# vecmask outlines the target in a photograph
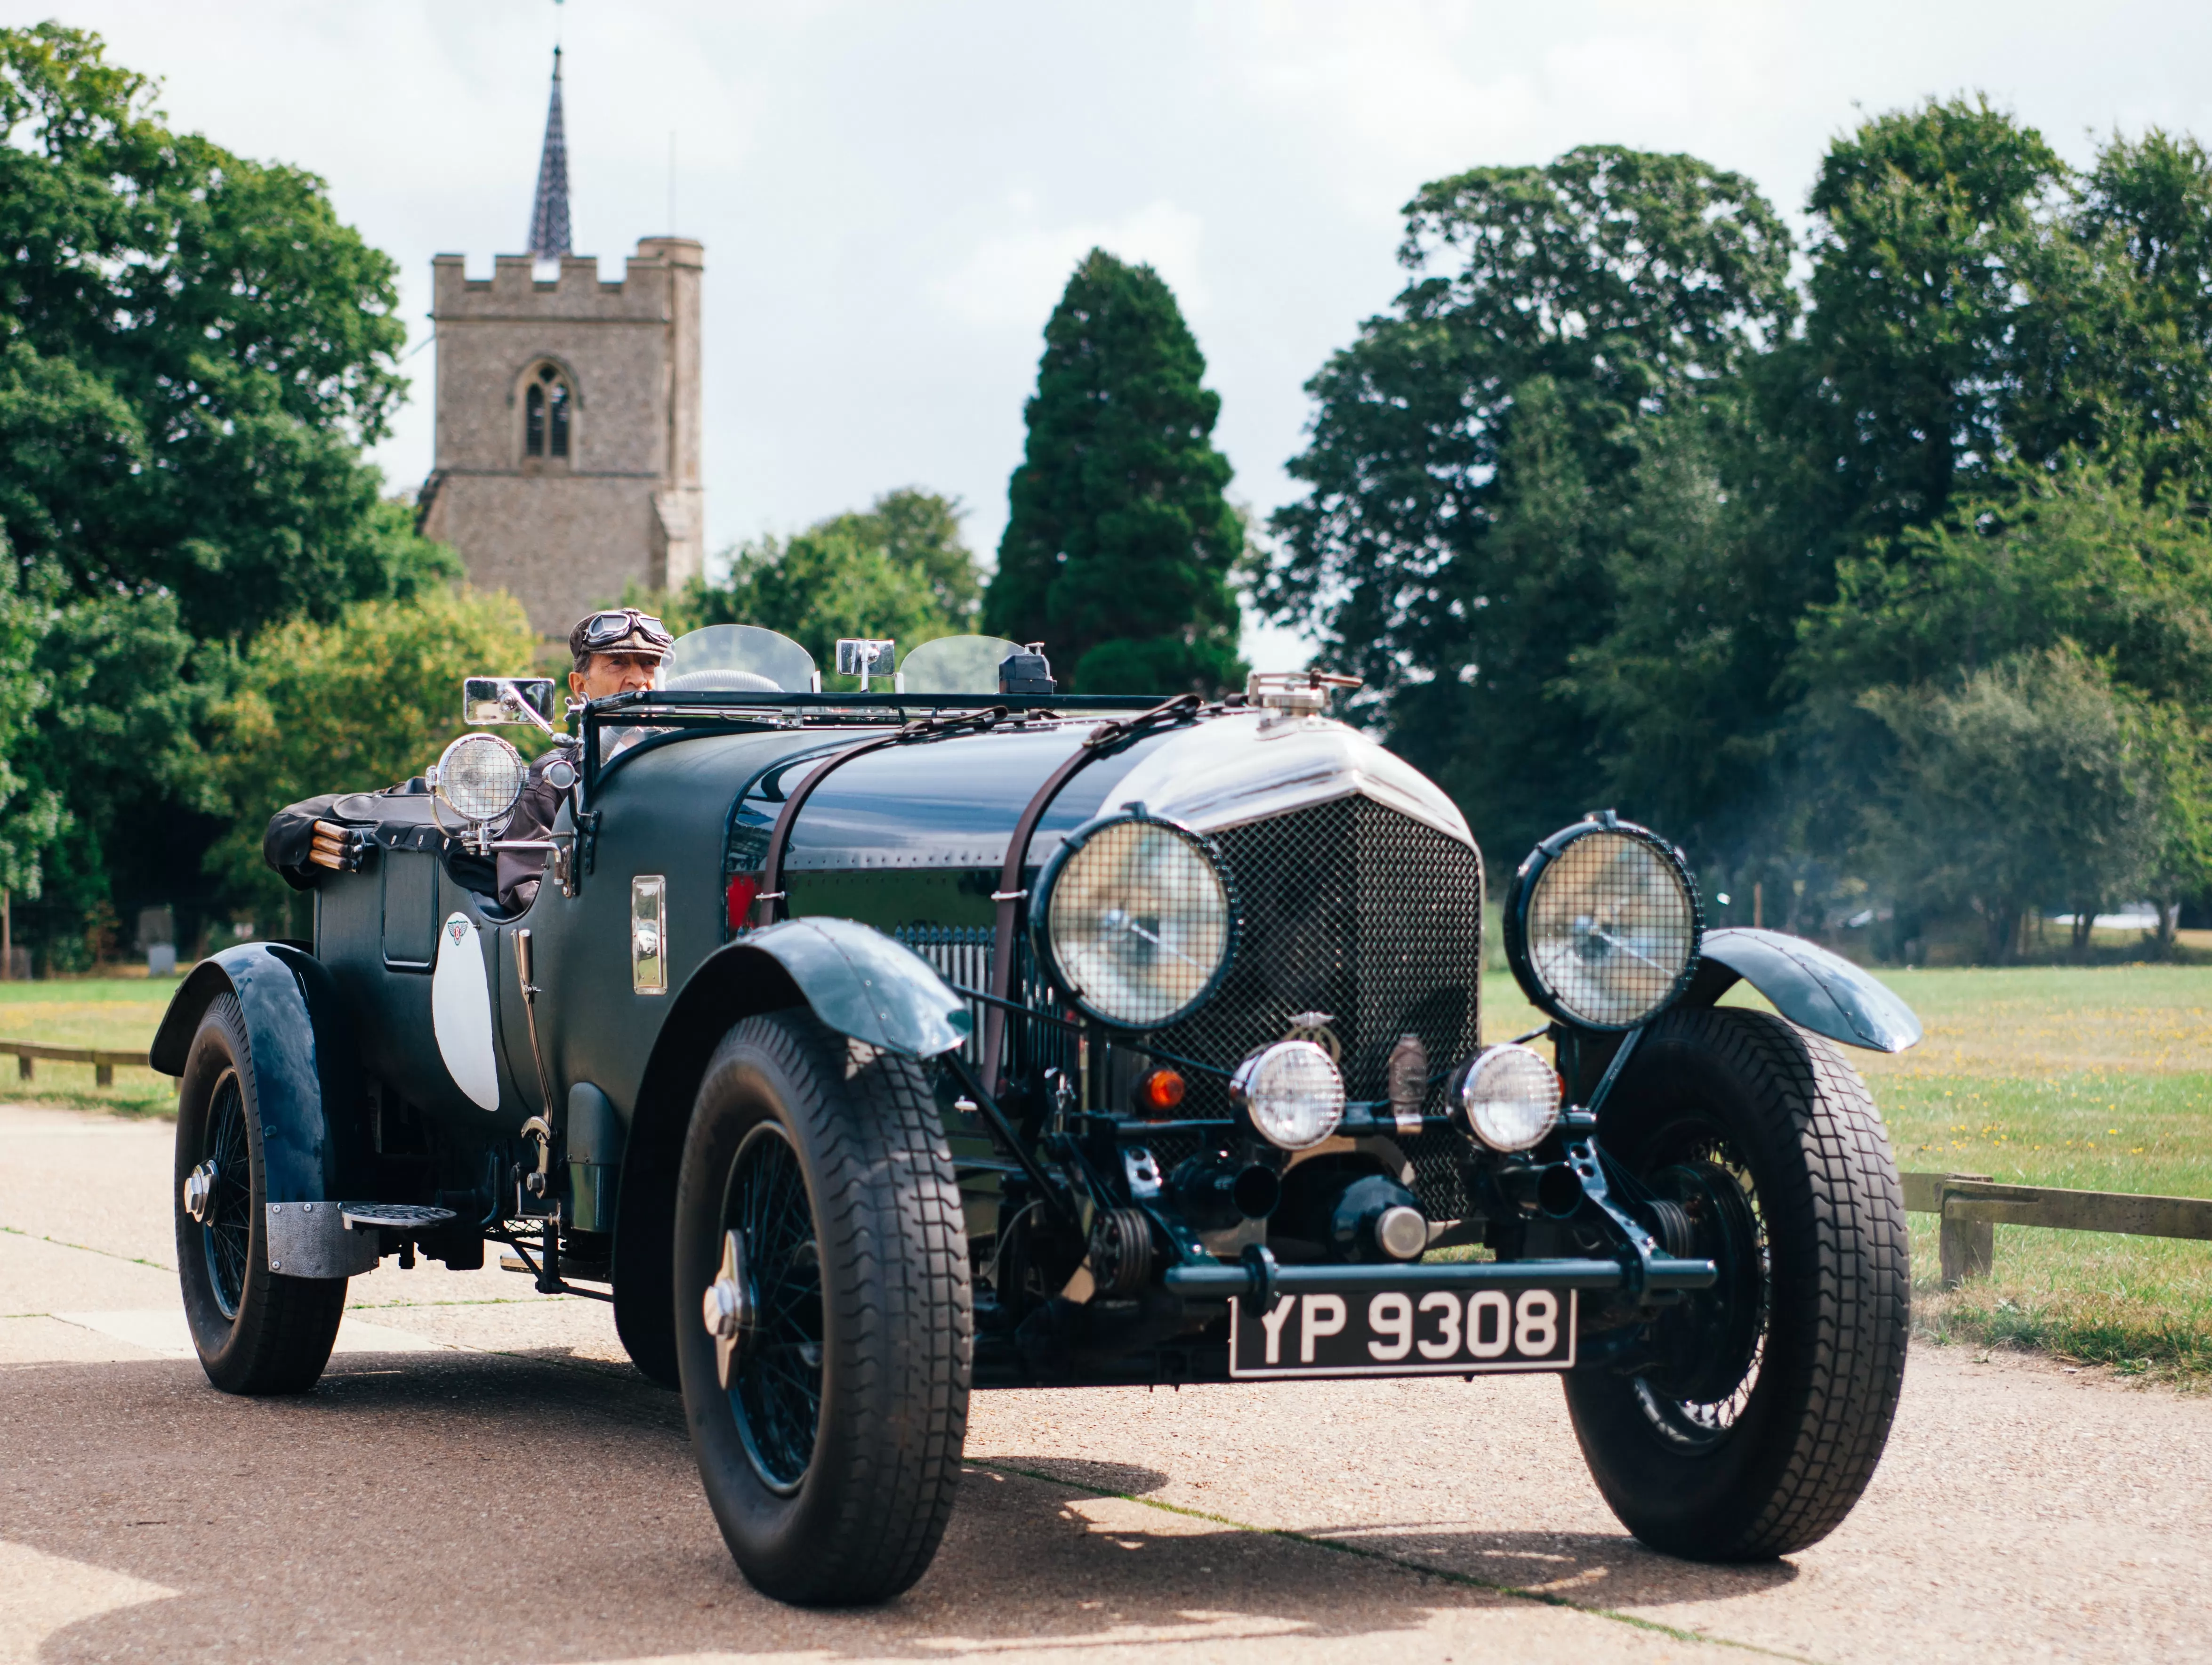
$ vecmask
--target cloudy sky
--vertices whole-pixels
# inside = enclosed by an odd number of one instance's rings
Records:
[[[1869,113],[1958,90],[1984,90],[2081,161],[2102,133],[2157,125],[2212,135],[2212,9],[2162,0],[2087,7],[2036,0],[1531,5],[1329,0],[1200,3],[821,0],[821,3],[553,0],[65,0],[58,15],[105,34],[116,59],[162,78],[169,117],[248,156],[295,161],[327,177],[339,212],[398,261],[411,345],[424,342],[430,256],[460,251],[476,274],[525,243],[556,27],[563,38],[575,247],[614,278],[637,238],[674,229],[706,243],[706,455],[710,547],[801,525],[909,482],[959,495],[977,548],[995,546],[1045,320],[1072,265],[1093,244],[1153,264],[1177,290],[1224,403],[1218,438],[1237,470],[1234,492],[1263,511],[1284,501],[1307,409],[1301,383],[1395,292],[1397,210],[1422,181],[1477,164],[1538,162],[1589,141],[1688,151],[1749,174],[1795,218],[1826,141]],[[395,486],[412,488],[431,467],[430,351],[410,358],[418,394],[377,455]],[[24,22],[51,14],[5,1],[0,14]]]

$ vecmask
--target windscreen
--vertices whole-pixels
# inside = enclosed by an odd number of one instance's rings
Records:
[[[688,632],[675,641],[662,686],[669,689],[808,692],[819,689],[816,664],[807,650],[791,638],[765,628],[740,625],[718,625]]]
[[[941,637],[919,645],[908,652],[899,668],[900,691],[909,693],[989,695],[998,693],[1000,662],[1020,650],[1014,642],[993,637],[971,635]]]

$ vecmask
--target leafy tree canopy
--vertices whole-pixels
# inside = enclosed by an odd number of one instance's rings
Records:
[[[358,450],[382,436],[404,386],[392,356],[403,341],[391,260],[336,218],[321,180],[296,168],[246,162],[199,136],[171,132],[152,107],[153,83],[106,60],[98,36],[52,23],[0,31],[0,524],[33,583],[94,592],[167,590],[194,636],[242,641],[264,622],[299,613],[327,619],[352,598],[402,591],[446,566],[404,522],[378,511],[378,479]]]
[[[1512,847],[1556,823],[1556,807],[1602,789],[1590,720],[1564,689],[1576,653],[1603,636],[1614,607],[1623,545],[1650,529],[1649,497],[1678,503],[1681,446],[1708,447],[1696,430],[1744,361],[1786,329],[1796,311],[1788,230],[1749,180],[1692,158],[1600,146],[1575,150],[1547,167],[1480,168],[1427,186],[1406,207],[1407,287],[1307,385],[1316,402],[1308,449],[1289,465],[1308,493],[1273,518],[1280,545],[1255,594],[1264,608],[1320,626],[1330,656],[1364,675],[1395,741],[1454,790],[1482,838]]]
[[[0,30],[0,654],[18,697],[0,731],[0,881],[22,897],[43,893],[46,934],[65,941],[87,913],[173,900],[189,914],[223,906],[194,875],[229,802],[215,778],[237,760],[209,754],[215,713],[260,633],[289,619],[337,620],[357,601],[433,594],[459,569],[450,552],[416,537],[407,507],[386,501],[361,449],[381,436],[405,387],[392,356],[403,339],[391,261],[336,218],[322,181],[298,168],[252,162],[164,123],[149,80],[108,60],[97,35],[52,23]]]
[[[1735,882],[1788,875],[1814,918],[1851,872],[1905,887],[1897,826],[1941,819],[1936,778],[1968,782],[2006,722],[2106,735],[2129,752],[2129,803],[2154,805],[2155,857],[2105,867],[2176,896],[2212,876],[2197,789],[2212,773],[2205,738],[2212,701],[2212,160],[2193,140],[2158,132],[2107,143],[2087,174],[2068,169],[2036,131],[1979,99],[1954,98],[1873,117],[1830,147],[1808,201],[1813,227],[1802,284],[1780,223],[1748,183],[1694,159],[1590,147],[1542,168],[1479,169],[1426,186],[1406,209],[1407,287],[1313,379],[1310,444],[1289,467],[1307,491],[1272,521],[1279,540],[1255,588],[1262,608],[1319,631],[1331,656],[1368,678],[1370,718],[1455,794],[1498,860],[1593,804],[1609,802],[1665,827]],[[1917,804],[1878,839],[1861,806]],[[1958,722],[1941,733],[1905,719],[1938,700]],[[2104,838],[2077,814],[2066,837]]]
[[[1220,399],[1201,385],[1206,363],[1169,287],[1149,265],[1130,265],[1097,248],[1079,265],[1047,325],[1036,393],[1028,403],[1025,457],[1009,484],[1010,515],[983,607],[986,630],[1017,640],[1043,639],[1064,688],[1091,692],[1214,691],[1242,681],[1237,647],[1240,613],[1228,580],[1244,548],[1244,522],[1224,497],[1232,471],[1211,441]]]
[[[2140,481],[2077,457],[2055,473],[2014,465],[1987,490],[1954,497],[1950,511],[1934,524],[1906,528],[1894,546],[1840,564],[1835,600],[1808,609],[1796,669],[1810,689],[1850,694],[1880,685],[1942,682],[2019,654],[2073,643],[2096,657],[2115,680],[2143,697],[2192,705],[2212,698],[2212,535],[2179,491],[2169,487],[2146,502]]]
[[[408,600],[360,603],[331,623],[298,619],[264,631],[239,660],[231,686],[210,712],[213,739],[205,782],[208,808],[222,817],[227,829],[208,858],[234,898],[251,905],[264,932],[283,919],[290,893],[262,863],[261,838],[269,816],[286,804],[327,792],[379,789],[420,773],[459,733],[460,680],[477,674],[530,674],[538,643],[520,603],[507,595],[437,585]]]
[[[1897,737],[1898,761],[1865,814],[1862,852],[1899,896],[1928,906],[1968,907],[1983,923],[1986,957],[2000,962],[2014,956],[2022,917],[2038,905],[2063,900],[2080,922],[2146,881],[2158,853],[2158,761],[2147,745],[2140,715],[2099,666],[2071,647],[2007,656],[1948,689],[1887,687],[1866,695],[1865,704]]]

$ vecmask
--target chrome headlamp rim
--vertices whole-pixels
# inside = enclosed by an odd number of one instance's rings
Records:
[[[471,826],[489,826],[511,815],[526,784],[527,765],[518,750],[502,737],[477,730],[459,736],[446,747],[428,777],[435,802],[443,804]],[[455,802],[448,790],[449,773],[454,757],[465,748],[480,749],[485,747],[495,747],[505,754],[514,765],[514,789],[504,806],[490,814],[476,814]]]
[[[1028,931],[1040,966],[1051,983],[1082,1015],[1109,1028],[1130,1032],[1149,1032],[1167,1028],[1189,1016],[1217,995],[1235,963],[1240,942],[1242,911],[1235,884],[1219,848],[1212,839],[1173,820],[1150,813],[1142,804],[1133,804],[1097,817],[1070,832],[1044,865],[1028,903]],[[1134,823],[1161,829],[1182,841],[1209,863],[1223,893],[1227,930],[1221,957],[1211,977],[1188,1001],[1164,1016],[1134,1023],[1103,1011],[1090,1000],[1056,953],[1050,925],[1052,898],[1072,859],[1098,837],[1115,826]]]
[[[1523,1044],[1509,1042],[1482,1048],[1462,1067],[1449,1084],[1448,1101],[1462,1131],[1480,1147],[1504,1155],[1533,1150],[1558,1130],[1564,1111],[1564,1089],[1557,1070],[1541,1054]],[[1541,1128],[1531,1137],[1513,1140],[1502,1139],[1485,1127],[1477,1109],[1477,1089],[1483,1075],[1503,1069],[1528,1067],[1531,1064],[1543,1077],[1549,1106]]]
[[[1248,1054],[1233,1071],[1230,1083],[1231,1101],[1255,1133],[1279,1150],[1293,1153],[1315,1148],[1335,1135],[1341,1127],[1346,1107],[1346,1095],[1340,1067],[1328,1050],[1312,1040],[1287,1039],[1264,1045]],[[1327,1071],[1333,1085],[1333,1101],[1321,1130],[1310,1137],[1292,1142],[1273,1131],[1253,1113],[1252,1091],[1260,1073],[1269,1060],[1286,1057],[1316,1064]]]
[[[1612,809],[1596,811],[1542,839],[1516,871],[1508,891],[1503,912],[1504,948],[1510,968],[1524,993],[1547,1016],[1585,1031],[1622,1034],[1646,1024],[1680,1000],[1697,975],[1705,924],[1700,893],[1681,851],[1647,827],[1620,818]],[[1631,1021],[1598,1022],[1571,1009],[1548,985],[1533,965],[1528,937],[1528,914],[1544,875],[1573,845],[1595,833],[1625,837],[1647,846],[1671,869],[1686,898],[1688,910],[1688,951],[1677,977],[1665,995]]]

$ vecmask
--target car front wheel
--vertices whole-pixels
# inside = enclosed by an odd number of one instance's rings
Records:
[[[266,1190],[259,1096],[249,1039],[236,997],[225,993],[210,1004],[191,1044],[180,1084],[172,1194],[182,1298],[195,1351],[211,1384],[228,1393],[252,1395],[301,1393],[314,1386],[328,1361],[343,1314],[347,1280],[289,1278],[270,1269],[266,1238]]]
[[[803,1009],[748,1018],[732,1028],[708,1064],[694,1107],[678,1184],[674,1278],[678,1368],[696,1457],[709,1503],[739,1569],[763,1593],[795,1604],[846,1605],[884,1601],[911,1586],[929,1565],[949,1517],[960,1468],[970,1373],[971,1320],[963,1222],[948,1150],[931,1094],[918,1065],[837,1035]]]
[[[1574,1430],[1602,1495],[1623,1524],[1653,1548],[1692,1559],[1732,1561],[1775,1558],[1816,1543],[1840,1522],[1864,1490],[1881,1456],[1899,1399],[1909,1328],[1909,1271],[1901,1192],[1883,1125],[1863,1083],[1832,1046],[1766,1012],[1709,1008],[1668,1013],[1645,1032],[1601,1113],[1601,1146],[1624,1171],[1614,1193],[1646,1211],[1682,1252],[1717,1261],[1720,1282],[1662,1314],[1633,1374],[1597,1364],[1565,1378]]]

